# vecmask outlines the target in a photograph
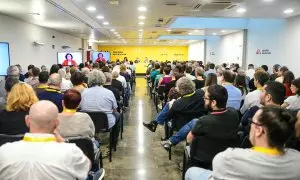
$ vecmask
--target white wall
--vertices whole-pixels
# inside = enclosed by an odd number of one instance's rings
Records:
[[[10,59],[11,64],[19,64],[23,67],[24,71],[27,71],[27,67],[29,64],[33,64],[37,66],[46,65],[49,69],[52,64],[57,63],[57,52],[64,50],[60,47],[63,45],[68,45],[73,49],[68,49],[68,51],[74,50],[78,51],[79,48],[83,48],[82,45],[81,39],[62,33],[53,30],[30,24],[20,20],[0,14],[0,42],[9,42],[10,46]],[[36,41],[44,43],[44,46],[34,46],[32,42]],[[55,45],[55,49],[52,49],[52,45]],[[52,38],[53,35],[56,38]]]
[[[216,36],[215,38],[211,38],[206,40],[206,62],[211,62],[215,63],[219,61],[220,55],[220,44],[221,38]]]
[[[296,77],[300,77],[300,28],[300,16],[297,17],[289,18],[286,24],[285,34],[285,38],[284,43],[282,48],[284,52],[281,63],[279,64],[287,65],[291,71],[295,74]]]
[[[242,65],[243,51],[243,38],[244,34],[242,30],[241,32],[238,32],[226,35],[221,37],[220,48],[220,57],[221,57],[216,63],[216,64],[227,63],[237,63],[241,66]]]
[[[203,41],[195,43],[194,44],[190,44],[188,47],[188,60],[192,60],[203,61],[204,63],[204,56],[205,52],[204,54],[205,48],[204,50],[205,42]]]

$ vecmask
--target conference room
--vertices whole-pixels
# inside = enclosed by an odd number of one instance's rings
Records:
[[[228,179],[295,180],[300,179],[300,173],[296,168],[300,161],[300,119],[300,72],[298,68],[300,37],[300,0],[25,0],[0,0],[0,180],[35,179],[78,179],[82,180],[105,179],[150,179],[190,179]]]

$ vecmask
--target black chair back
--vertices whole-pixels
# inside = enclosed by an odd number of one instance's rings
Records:
[[[6,143],[11,142],[19,141],[23,139],[24,135],[25,134],[17,135],[12,135],[0,134],[0,146],[1,146]]]
[[[94,162],[94,149],[92,140],[88,137],[79,136],[77,137],[73,137],[65,138],[70,142],[68,143],[73,143],[82,150],[85,155],[89,158],[92,163]]]
[[[104,130],[108,131],[109,129],[108,119],[106,113],[100,112],[84,112],[86,113],[90,116],[94,124],[95,128],[95,133],[99,133],[104,131],[102,130]]]
[[[203,136],[198,136],[200,137],[195,137],[192,142],[190,148],[191,146],[190,154],[191,160],[194,160],[201,164],[203,168],[211,168],[212,164],[212,161],[216,154],[225,150],[229,147],[236,147],[237,143],[237,138],[235,139],[214,139]]]

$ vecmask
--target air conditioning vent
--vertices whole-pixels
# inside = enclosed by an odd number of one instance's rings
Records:
[[[168,2],[164,5],[171,6],[176,6],[178,4],[175,2]]]
[[[226,8],[228,9],[232,9],[238,5],[232,5],[228,7]]]
[[[197,4],[192,8],[195,10],[199,9],[202,5],[203,4]]]

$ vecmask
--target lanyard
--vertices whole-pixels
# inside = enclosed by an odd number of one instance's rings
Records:
[[[257,87],[257,91],[258,90],[262,91],[263,89],[263,87]]]
[[[63,112],[72,113],[76,113],[78,111],[75,109],[69,109],[65,108],[64,107]]]
[[[226,82],[225,82],[221,85],[232,85],[232,83]]]
[[[268,148],[258,147],[256,146],[252,148],[253,151],[254,149],[254,151],[270,155],[281,155],[281,153],[278,149],[274,148]]]
[[[56,138],[54,137],[34,137],[24,136],[23,141],[28,142],[56,142]]]
[[[49,88],[49,86],[47,85],[38,85],[37,88],[42,89]]]
[[[182,96],[185,97],[189,97],[195,94],[195,92]]]

